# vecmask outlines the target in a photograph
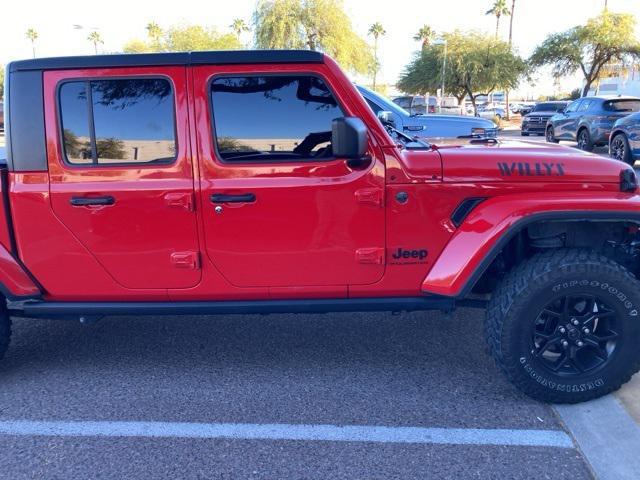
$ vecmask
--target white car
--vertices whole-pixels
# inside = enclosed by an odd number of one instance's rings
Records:
[[[478,109],[478,116],[485,118],[492,119],[496,117],[500,120],[505,117],[505,112],[504,108],[498,107],[490,107],[488,108],[483,108],[482,110]]]

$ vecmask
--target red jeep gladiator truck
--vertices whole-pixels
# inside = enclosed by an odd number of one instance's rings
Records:
[[[396,130],[383,113],[377,117],[335,62],[321,53],[309,51],[237,51],[50,58],[12,62],[6,70],[7,160],[1,170],[0,271],[0,357],[8,347],[12,317],[74,318],[83,321],[109,314],[224,314],[245,313],[451,310],[458,305],[486,307],[485,334],[491,356],[512,383],[536,400],[578,403],[616,390],[640,368],[640,233],[640,203],[634,170],[623,163],[560,146],[475,139],[456,145],[431,146]]]

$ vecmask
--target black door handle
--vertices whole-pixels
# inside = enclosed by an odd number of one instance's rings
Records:
[[[115,198],[112,196],[103,196],[101,197],[73,197],[69,200],[72,206],[98,206],[113,205],[115,202]]]
[[[255,194],[251,193],[232,195],[234,194],[219,194],[215,193],[211,195],[210,199],[212,203],[251,203],[256,201],[256,197]]]

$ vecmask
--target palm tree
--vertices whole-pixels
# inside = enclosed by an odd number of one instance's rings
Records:
[[[32,51],[33,57],[34,59],[36,55],[35,50],[35,42],[39,36],[36,30],[32,28],[29,28],[26,32],[26,38],[30,40],[32,45]]]
[[[488,15],[492,15],[496,17],[496,31],[495,36],[497,40],[498,37],[500,17],[502,16],[510,15],[510,12],[506,4],[506,0],[495,0],[492,8],[488,10],[485,14]]]
[[[147,34],[150,40],[154,50],[159,49],[161,36],[162,36],[162,30],[158,24],[154,22],[151,22],[146,25]]]
[[[431,41],[435,34],[434,30],[432,28],[425,24],[420,29],[416,35],[413,36],[414,40],[422,42],[422,48],[425,48]]]
[[[510,19],[509,28],[509,35],[508,39],[509,47],[511,47],[512,43],[513,26],[513,22],[515,7],[516,0],[512,0],[511,9],[509,15]],[[510,120],[509,97],[509,90],[507,90],[505,99],[506,103],[506,121]]]
[[[103,44],[104,42],[99,32],[97,31],[92,31],[87,38],[87,40],[94,44],[94,49],[96,56],[98,53],[98,44]]]
[[[240,40],[240,37],[243,32],[249,31],[249,27],[248,26],[244,20],[240,18],[235,18],[230,26],[230,27],[235,33],[238,40]]]
[[[374,37],[374,62],[375,62],[373,74],[373,87],[375,90],[376,84],[376,77],[379,66],[378,55],[377,56],[378,44],[378,38],[386,34],[385,30],[381,23],[377,22],[369,27],[368,33]]]

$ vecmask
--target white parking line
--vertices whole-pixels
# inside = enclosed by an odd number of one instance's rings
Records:
[[[487,445],[530,446],[574,448],[571,438],[564,431],[545,430],[438,428],[406,427],[314,425],[276,424],[189,423],[161,422],[84,421],[49,421],[5,420],[0,422],[0,434],[8,435],[69,437],[82,436],[192,438],[216,439],[221,438],[247,440],[284,440],[397,443],[438,444],[464,444]]]

